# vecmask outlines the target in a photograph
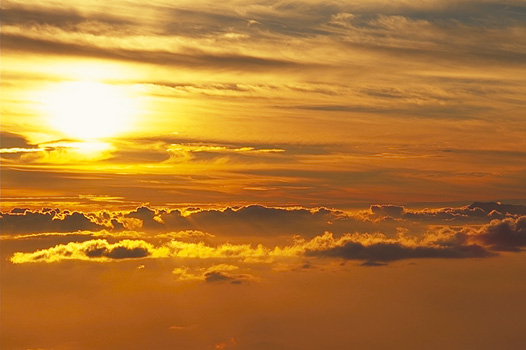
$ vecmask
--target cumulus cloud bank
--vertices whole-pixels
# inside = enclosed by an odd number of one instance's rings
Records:
[[[194,230],[222,236],[274,236],[297,235],[313,237],[327,231],[337,234],[343,234],[351,232],[382,232],[388,235],[395,235],[400,227],[408,229],[416,227],[423,230],[425,225],[453,225],[486,224],[495,219],[501,220],[506,218],[515,219],[526,214],[526,206],[504,204],[493,202],[476,202],[468,206],[452,208],[430,208],[419,210],[412,210],[398,205],[372,205],[369,210],[354,213],[328,208],[305,208],[301,207],[281,208],[258,205],[251,205],[234,208],[230,207],[223,209],[202,209],[198,208],[178,209],[157,209],[143,206],[131,211],[123,212],[107,212],[89,213],[62,211],[55,209],[33,210],[16,208],[9,212],[0,213],[0,223],[4,235],[27,233],[91,231],[109,230],[116,232],[127,230],[136,230],[151,233],[186,231]]]
[[[475,232],[476,239],[485,245],[491,246],[492,250],[517,251],[526,247],[526,216],[522,216],[515,219],[511,218],[507,218],[502,220],[494,220]]]
[[[482,258],[496,255],[483,247],[475,244],[457,245],[442,245],[438,242],[409,240],[404,238],[388,239],[384,236],[379,234],[375,235],[347,235],[337,240],[334,239],[330,233],[318,238],[321,238],[319,244],[307,249],[305,253],[308,256],[312,256],[342,258],[348,260],[364,260],[372,262],[381,261],[390,261],[406,259],[437,258]]]
[[[292,245],[268,247],[261,244],[254,246],[250,244],[234,244],[228,243],[213,245],[202,242],[185,242],[174,239],[156,246],[143,240],[124,240],[111,244],[107,240],[99,239],[63,244],[29,253],[17,252],[11,258],[12,263],[45,262],[49,263],[64,260],[88,260],[102,262],[123,259],[156,258],[207,259],[235,261],[247,263],[273,263],[280,260],[303,257],[339,258],[347,260],[360,260],[368,262],[369,266],[373,266],[375,262],[385,262],[406,259],[441,258],[453,259],[466,258],[483,258],[497,255],[491,250],[495,242],[506,242],[508,247],[517,247],[510,244],[524,245],[523,228],[525,217],[521,217],[514,223],[513,232],[520,238],[508,241],[510,221],[493,222],[476,232],[466,233],[459,231],[438,231],[420,238],[406,236],[401,234],[394,238],[390,238],[380,233],[370,234],[352,233],[336,238],[330,231],[309,240],[298,238]],[[213,280],[225,278],[224,271],[214,271],[208,275],[201,275]],[[192,279],[184,271],[180,270],[181,279]]]
[[[5,233],[1,239],[34,239],[38,237],[52,240],[54,235],[63,240],[84,240],[67,242],[31,252],[15,252],[10,259],[12,263],[51,263],[68,260],[107,262],[128,259],[187,259],[220,262],[215,269],[189,270],[183,266],[174,273],[182,280],[201,280],[207,282],[227,281],[237,283],[250,280],[250,276],[240,272],[233,273],[232,263],[255,264],[271,264],[278,269],[284,264],[300,264],[304,258],[335,259],[361,261],[363,266],[382,266],[389,262],[408,259],[452,259],[485,258],[497,255],[499,251],[521,252],[526,246],[526,215],[522,215],[525,207],[490,203],[475,203],[467,207],[413,210],[393,205],[374,205],[367,211],[352,213],[323,208],[274,208],[254,205],[234,209],[216,210],[172,210],[143,207],[127,212],[82,213],[47,209],[39,211],[16,209],[0,217]],[[237,237],[238,241],[243,239],[243,235],[251,235],[251,242],[256,237],[267,240],[266,244],[229,243],[227,237]],[[272,245],[268,239],[276,239],[280,236],[288,237],[290,244]],[[24,234],[38,229],[47,233]],[[381,231],[395,229],[396,233]],[[178,231],[169,231],[175,228],[183,229]],[[135,231],[127,231],[131,226]]]
[[[124,229],[123,225],[115,220],[110,219],[109,214],[104,212],[98,214],[64,211],[57,209],[32,210],[21,208],[15,208],[10,212],[4,213],[0,213],[0,222],[3,234],[18,234],[31,233],[54,232],[71,232],[87,230],[94,231],[98,231],[111,228],[116,229]]]

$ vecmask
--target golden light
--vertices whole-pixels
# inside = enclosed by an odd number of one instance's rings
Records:
[[[121,86],[89,81],[78,81],[62,83],[47,91],[42,99],[50,126],[55,130],[60,132],[67,138],[82,140],[91,140],[112,137],[125,132],[132,128],[137,111],[137,103],[128,90]]]
[[[88,154],[90,155],[96,153],[100,153],[112,150],[112,145],[108,143],[104,142],[96,141],[84,141],[82,142],[61,142],[51,143],[47,145],[48,147],[64,149],[73,150],[79,154]]]

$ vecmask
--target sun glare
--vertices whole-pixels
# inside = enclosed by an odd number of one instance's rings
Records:
[[[130,130],[134,121],[136,112],[136,104],[132,96],[124,87],[97,82],[85,81],[63,83],[47,91],[43,100],[49,122],[53,129],[62,133],[65,137],[83,140],[91,140],[112,137]]]

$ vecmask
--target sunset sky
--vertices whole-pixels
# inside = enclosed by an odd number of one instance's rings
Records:
[[[3,0],[1,4],[1,204],[1,350],[235,349],[239,350],[522,349],[526,341],[526,278],[526,79],[526,5],[523,0],[321,1],[265,1]]]

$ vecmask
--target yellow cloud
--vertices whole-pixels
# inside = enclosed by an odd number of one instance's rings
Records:
[[[156,247],[152,244],[140,239],[131,240],[127,239],[112,244],[104,239],[94,239],[83,242],[72,242],[28,253],[17,252],[9,259],[16,264],[34,262],[43,262],[50,263],[65,260],[86,260],[104,262],[122,259],[143,258],[167,258],[235,261],[245,263],[276,263],[304,256],[330,257],[356,260],[383,261],[417,258],[454,258],[487,257],[495,255],[482,246],[473,243],[475,238],[457,230],[445,229],[438,229],[419,238],[406,235],[405,230],[399,230],[398,235],[392,238],[380,233],[348,233],[336,238],[330,231],[309,240],[298,238],[292,245],[268,247],[261,245],[223,243],[214,247],[204,242],[185,242],[172,238],[209,238],[201,232],[191,231],[167,235],[171,240]],[[238,266],[222,263],[204,271],[200,276],[221,279],[228,277],[228,272],[236,270]],[[179,268],[173,271],[183,279],[195,279],[195,273],[190,273],[184,268]]]
[[[71,242],[67,244],[59,244],[54,247],[46,249],[38,250],[32,253],[17,252],[10,258],[11,262],[17,264],[35,262],[44,262],[48,263],[57,262],[64,260],[88,260],[104,262],[115,259],[138,258],[152,256],[161,257],[163,252],[154,248],[151,244],[141,240],[123,240],[114,244],[109,243],[103,239],[96,239],[83,242]]]

